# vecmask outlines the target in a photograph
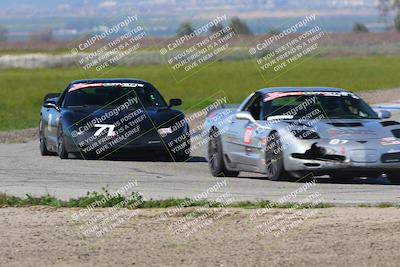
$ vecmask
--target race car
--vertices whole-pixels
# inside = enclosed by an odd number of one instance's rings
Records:
[[[239,107],[227,108],[222,107],[208,114],[203,127],[208,137],[207,160],[212,176],[238,176],[241,171],[265,174],[271,180],[280,180],[305,177],[311,173],[316,176],[328,175],[335,180],[342,180],[354,177],[373,177],[385,174],[393,182],[399,182],[400,160],[400,123],[389,119],[391,115],[390,111],[380,110],[375,111],[356,94],[342,89],[310,87],[312,88],[266,88],[250,94]]]
[[[175,161],[183,161],[188,159],[190,155],[190,142],[189,127],[182,112],[171,107],[182,105],[181,99],[171,99],[168,105],[154,86],[144,80],[130,79],[92,79],[88,80],[78,80],[69,84],[61,94],[48,94],[45,98],[40,112],[39,135],[41,155],[47,155],[58,154],[60,158],[65,159],[70,157],[91,158],[103,158],[120,155],[138,157],[147,152],[151,155],[166,156]]]

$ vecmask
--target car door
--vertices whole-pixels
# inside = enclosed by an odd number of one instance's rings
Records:
[[[49,108],[45,108],[45,112],[43,114],[43,121],[45,122],[43,126],[46,127],[43,129],[46,135],[47,144],[50,146],[57,146],[57,136],[58,126],[61,114],[59,108],[51,107],[47,107]]]
[[[49,134],[50,130],[49,121],[49,115],[50,109],[49,107],[45,107],[44,103],[41,109],[41,115],[40,126],[41,134],[45,137],[44,140],[46,144],[47,147],[50,147],[51,145],[49,141]]]
[[[230,139],[228,143],[228,149],[230,158],[233,162],[248,165],[252,165],[256,166],[258,161],[258,152],[259,143],[257,139],[259,128],[253,123],[251,121],[234,118],[230,126],[228,133]],[[248,111],[253,117],[256,121],[260,119],[260,116],[262,104],[262,98],[260,93],[255,93],[248,101],[240,111]]]

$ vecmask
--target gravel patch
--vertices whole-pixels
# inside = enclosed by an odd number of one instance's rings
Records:
[[[30,141],[37,140],[38,140],[38,129],[36,128],[31,128],[29,129],[20,130],[5,132],[0,132],[0,143],[26,143]]]
[[[375,104],[389,102],[396,100],[400,100],[400,88],[396,88],[398,89],[387,89],[375,90],[363,92],[358,93],[365,101],[371,104]]]
[[[262,234],[258,226],[278,216],[288,220],[297,220],[291,216],[296,211],[278,210],[272,209],[253,220],[248,219],[255,210],[228,209],[226,214],[189,236],[173,233],[169,226],[180,221],[188,216],[185,212],[160,220],[160,215],[166,210],[142,210],[138,213],[101,237],[84,237],[80,231],[81,223],[72,220],[72,215],[78,210],[74,209],[53,209],[45,207],[30,208],[0,208],[0,241],[0,260],[3,266],[160,266],[397,266],[400,261],[399,247],[400,223],[399,208],[340,208],[316,209],[314,215],[306,218],[292,228],[277,236],[270,233]]]

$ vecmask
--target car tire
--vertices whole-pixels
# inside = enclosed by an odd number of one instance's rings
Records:
[[[40,152],[42,156],[48,156],[54,154],[48,150],[46,144],[44,135],[43,131],[42,120],[40,120],[39,125],[39,144]]]
[[[218,130],[215,129],[211,131],[209,135],[208,150],[207,149],[208,157],[208,164],[211,174],[215,177],[237,177],[240,172],[238,171],[231,171],[226,168],[223,158],[223,153],[222,142]]]
[[[388,180],[393,184],[398,184],[396,185],[400,184],[400,173],[388,173],[387,176]]]
[[[63,127],[60,125],[58,129],[57,140],[57,152],[60,158],[63,159],[68,159],[68,152],[66,148],[65,143],[64,136]]]
[[[278,181],[283,180],[284,177],[289,177],[290,176],[285,170],[283,160],[283,151],[281,142],[279,136],[277,132],[274,132],[269,135],[268,140],[273,140],[267,145],[266,152],[266,156],[265,161],[268,179],[272,181]]]

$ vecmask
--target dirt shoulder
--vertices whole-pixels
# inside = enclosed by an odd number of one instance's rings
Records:
[[[6,132],[0,132],[0,143],[25,143],[33,140],[37,140],[38,138],[38,129],[36,128],[29,128],[31,129],[18,130]]]
[[[314,212],[313,216],[304,217],[292,228],[275,237],[276,231],[264,234],[258,227],[274,219],[295,221],[294,211],[280,210],[268,210],[264,215],[250,217],[256,210],[230,209],[224,210],[226,213],[191,234],[186,236],[185,231],[174,234],[171,227],[187,221],[190,210],[164,218],[165,210],[141,210],[128,212],[139,212],[102,236],[84,237],[80,229],[82,224],[71,219],[78,209],[53,209],[45,207],[33,207],[29,208],[0,208],[0,260],[4,266],[34,266],[63,265],[106,266],[110,265],[163,266],[321,266],[396,266],[400,260],[400,254],[398,250],[400,243],[400,213],[398,208],[334,208],[309,210]],[[200,215],[190,218],[204,223]],[[200,224],[192,224],[188,229],[194,229]],[[100,213],[108,210],[103,209],[94,211]]]
[[[400,88],[396,88],[398,89],[389,89],[375,90],[363,92],[358,93],[365,101],[371,104],[375,104],[389,102],[400,99]]]

